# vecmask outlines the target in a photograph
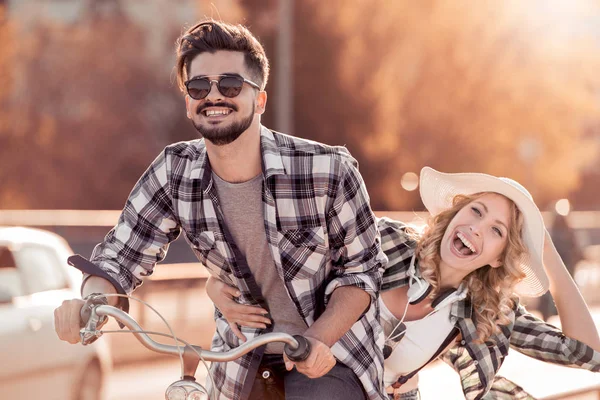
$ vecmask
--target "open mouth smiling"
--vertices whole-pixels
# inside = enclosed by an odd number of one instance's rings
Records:
[[[459,231],[456,231],[452,239],[451,243],[451,247],[456,255],[460,257],[469,257],[478,254],[478,250],[474,243],[463,233]]]

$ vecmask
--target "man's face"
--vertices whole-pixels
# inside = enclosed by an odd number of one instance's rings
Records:
[[[258,123],[258,115],[263,114],[266,101],[266,93],[262,92],[248,84],[244,83],[241,92],[235,97],[227,97],[219,92],[216,82],[212,82],[209,94],[205,98],[198,100],[193,98],[186,94],[186,105],[188,117],[202,136],[215,145],[225,145],[234,141],[254,123]],[[190,65],[189,79],[204,77],[217,81],[224,75],[238,76],[253,81],[245,65],[243,53],[230,51],[218,51],[214,53],[201,53],[193,59]]]

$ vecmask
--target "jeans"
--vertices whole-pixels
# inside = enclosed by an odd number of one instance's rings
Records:
[[[281,357],[274,363],[272,356],[268,355],[264,358],[258,373],[250,396],[250,400],[266,399],[307,400],[319,399],[336,400],[362,400],[366,398],[363,387],[358,378],[350,368],[338,362],[327,374],[319,378],[313,379],[307,377],[296,370],[286,371]],[[285,389],[285,394],[280,390],[282,382]],[[265,370],[269,370],[269,374],[264,374]]]

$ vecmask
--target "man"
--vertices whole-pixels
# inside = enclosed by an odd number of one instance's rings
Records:
[[[193,27],[178,40],[177,62],[178,84],[185,94],[187,115],[204,139],[170,145],[156,159],[134,187],[117,225],[95,249],[89,262],[81,257],[71,262],[86,273],[81,293],[84,297],[93,293],[131,293],[165,256],[169,244],[183,232],[198,258],[212,275],[238,288],[240,302],[269,308],[272,323],[256,328],[243,327],[244,335],[250,338],[268,330],[305,335],[311,343],[312,350],[307,360],[295,364],[282,357],[282,346],[272,345],[255,351],[235,362],[213,363],[211,370],[216,386],[209,389],[220,399],[245,399],[260,396],[251,391],[258,367],[269,365],[285,379],[286,398],[383,399],[382,378],[381,328],[378,323],[377,294],[386,257],[381,250],[377,229],[366,191],[355,161],[343,147],[332,147],[271,131],[259,123],[267,102],[266,86],[269,68],[264,49],[246,28],[208,20]],[[71,300],[55,311],[57,333],[61,339],[74,343],[78,341],[79,313],[83,300]],[[213,351],[227,350],[239,344],[237,326],[230,327],[217,309]]]

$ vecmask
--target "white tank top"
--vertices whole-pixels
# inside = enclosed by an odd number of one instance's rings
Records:
[[[413,321],[404,321],[406,332],[403,338],[396,344],[391,354],[384,362],[384,381],[386,388],[395,382],[400,377],[410,373],[420,368],[430,360],[453,329],[454,325],[450,320],[450,310],[453,302],[451,302],[422,319]],[[399,321],[389,310],[380,296],[379,301],[381,322],[386,340]],[[393,335],[399,333],[397,328]],[[387,344],[393,341],[386,341]]]

